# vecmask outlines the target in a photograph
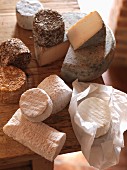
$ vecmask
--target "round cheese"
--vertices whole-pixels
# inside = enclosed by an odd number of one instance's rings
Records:
[[[19,102],[20,108],[24,116],[29,120],[33,122],[40,122],[44,120],[50,116],[52,112],[53,105],[52,101],[48,95],[44,90],[37,88],[33,88],[28,90],[22,94]]]
[[[95,137],[97,138],[106,134],[108,131],[110,127],[111,120],[111,116],[110,112],[109,107],[103,100],[95,97],[91,97],[89,98],[88,98],[82,101],[78,106],[78,112],[83,120],[87,122],[96,123],[97,125],[97,129]]]
[[[19,39],[17,38],[11,38],[0,44],[0,53],[1,65],[3,66],[12,65],[22,69],[25,69],[30,62],[31,58],[31,53],[27,46]]]
[[[26,77],[25,73],[21,70],[15,67],[11,66],[7,66],[3,67],[0,67],[0,102],[1,104],[5,104],[18,103],[21,95],[26,89],[27,80]]]
[[[34,41],[40,46],[47,47],[51,47],[60,43],[63,42],[64,36],[64,23],[61,15],[56,11],[51,10],[47,9],[43,10],[40,10],[37,14],[36,12],[33,23],[33,27]]]
[[[23,28],[28,30],[32,30],[33,24],[33,20],[35,13],[37,13],[40,9],[44,9],[43,8],[42,2],[41,4],[38,0],[22,0],[18,2],[17,1],[16,8],[16,12],[17,22],[19,26]]]
[[[70,101],[72,93],[72,91],[64,82],[61,78],[56,75],[50,75],[50,76],[44,79],[38,86],[38,88],[45,90],[46,92],[50,97],[53,103],[53,112],[51,113],[56,113],[62,110],[67,106]]]

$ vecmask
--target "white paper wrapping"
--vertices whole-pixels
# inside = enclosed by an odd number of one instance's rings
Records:
[[[72,125],[76,136],[81,146],[81,149],[89,164],[99,169],[105,169],[118,163],[119,162],[119,158],[120,152],[122,147],[124,147],[124,142],[123,133],[127,128],[127,94],[118,90],[117,90],[110,86],[108,86],[92,83],[93,84],[79,82],[77,80],[73,82],[73,91],[71,100],[69,108],[69,112],[71,117]],[[103,100],[108,103],[112,118],[111,125],[109,130],[107,134],[101,137],[95,139],[96,129],[97,131],[97,126],[95,122],[89,123],[91,122],[85,122],[80,115],[77,110],[77,107],[79,103],[89,97],[97,97]]]

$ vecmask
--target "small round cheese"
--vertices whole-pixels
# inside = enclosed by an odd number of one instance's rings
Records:
[[[21,70],[15,67],[11,66],[7,66],[3,67],[0,67],[0,104],[7,104],[18,103],[21,95],[26,89],[27,81],[25,73]]]
[[[37,13],[40,9],[44,9],[43,8],[42,2],[41,4],[38,0],[22,0],[18,2],[17,1],[16,8],[16,12],[17,22],[19,26],[23,28],[28,30],[32,30],[33,24],[33,20],[35,13]]]
[[[33,122],[40,122],[44,120],[50,116],[52,112],[53,105],[52,101],[48,95],[44,90],[37,88],[33,88],[28,90],[22,94],[19,102],[20,108],[22,111],[24,116],[29,120]]]
[[[92,124],[94,121],[97,125],[97,129],[95,137],[97,138],[106,134],[108,131],[110,127],[111,120],[111,116],[110,112],[109,107],[103,100],[95,97],[92,97],[88,98],[82,101],[78,106],[78,112],[84,121],[91,122]]]
[[[46,10],[41,10],[37,13],[35,15],[33,23],[33,27],[34,41],[40,46],[47,47],[51,47],[56,45],[62,42],[63,42],[65,29],[64,26],[64,22],[62,18],[61,14],[60,14],[56,11],[55,11],[48,9],[44,9]]]

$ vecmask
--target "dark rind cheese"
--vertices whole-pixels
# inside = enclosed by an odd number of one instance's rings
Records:
[[[21,70],[17,68],[12,66],[8,66],[2,67],[0,65],[0,104],[7,104],[18,103],[19,100],[21,95],[26,89],[27,81],[25,73]]]
[[[57,11],[54,11],[47,9],[43,10],[40,10],[37,14],[36,12],[33,23],[33,27],[34,41],[40,46],[47,47],[51,47],[60,43],[63,42],[64,34],[64,23],[62,17]]]
[[[4,42],[0,45],[0,65],[3,66],[12,65],[22,69],[25,69],[30,62],[31,56],[30,50],[26,46],[20,39],[16,38],[11,38]]]
[[[108,68],[114,56],[115,43],[115,39],[113,34],[111,30],[107,27],[106,28],[106,33],[105,38],[102,43],[97,44],[96,40],[94,43],[94,45],[88,46],[74,51],[72,47],[70,45],[70,47],[63,63],[61,71],[61,77],[67,82],[71,82],[77,79],[80,81],[90,81],[95,79],[101,76]]]

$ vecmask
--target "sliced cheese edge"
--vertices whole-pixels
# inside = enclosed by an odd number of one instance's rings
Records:
[[[67,35],[70,42],[74,50],[75,50],[79,48],[88,40],[98,32],[103,26],[103,22],[101,17],[97,11],[95,11],[85,16],[81,19],[68,30]]]
[[[93,97],[89,97],[91,98],[88,98],[82,101],[78,106],[78,112],[84,121],[88,122],[93,123],[93,122],[97,124],[97,129],[95,137],[97,138],[106,134],[108,131],[110,127],[111,121],[111,116],[108,104],[103,100],[99,98]]]

